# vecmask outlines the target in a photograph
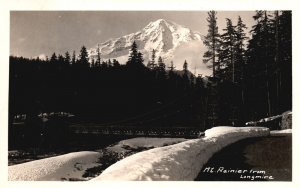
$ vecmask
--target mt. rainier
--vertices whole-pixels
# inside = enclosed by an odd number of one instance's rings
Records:
[[[156,57],[160,56],[163,58],[164,62],[168,64],[172,60],[174,60],[175,66],[179,58],[173,59],[176,55],[176,51],[186,47],[183,46],[194,43],[193,47],[200,47],[200,49],[191,49],[198,52],[195,52],[202,57],[201,52],[201,48],[203,52],[203,44],[201,40],[201,36],[199,32],[192,31],[188,28],[167,20],[160,19],[150,23],[140,31],[123,36],[119,38],[109,39],[108,41],[99,44],[99,47],[102,59],[116,59],[123,64],[127,61],[131,45],[135,41],[138,46],[138,50],[142,52],[144,56],[144,62],[146,65],[150,58],[150,55],[153,49],[156,51]],[[95,57],[97,53],[97,44],[95,47],[88,50],[90,57]],[[196,65],[203,62],[198,60],[198,62],[188,62]],[[182,57],[180,64],[183,64],[184,59],[189,57]],[[185,56],[183,53],[179,56]],[[191,67],[192,70],[195,67]]]

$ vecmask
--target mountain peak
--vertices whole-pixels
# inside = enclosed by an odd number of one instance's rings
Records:
[[[114,58],[118,59],[121,63],[126,61],[128,57],[130,47],[134,41],[138,44],[138,49],[144,54],[145,64],[149,60],[150,54],[153,49],[156,51],[156,57],[161,56],[165,61],[169,61],[173,59],[175,50],[183,43],[187,43],[193,41],[201,41],[200,34],[189,29],[174,22],[164,19],[159,19],[149,23],[148,25],[139,31],[123,36],[119,38],[111,39],[105,42],[100,44],[100,51],[103,59]],[[92,57],[96,55],[96,48],[92,48],[89,52]]]
[[[148,24],[159,25],[167,25],[167,24],[171,25],[175,25],[176,24],[172,22],[164,19],[158,19],[158,20],[151,22]]]
[[[158,20],[150,22],[143,30],[152,29],[160,29],[158,28],[168,29],[172,31],[177,30],[175,29],[179,27],[183,27],[184,26],[179,26],[179,25],[171,21],[163,19],[158,19]]]

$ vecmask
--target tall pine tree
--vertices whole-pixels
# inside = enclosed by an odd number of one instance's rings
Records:
[[[97,50],[97,54],[96,61],[95,65],[98,67],[100,67],[101,63],[101,59],[100,54],[101,56],[99,45],[98,43]]]
[[[234,84],[235,80],[235,57],[236,53],[235,49],[236,43],[236,32],[233,25],[231,20],[227,18],[226,21],[227,25],[225,29],[224,28],[225,33],[221,35],[221,41],[222,39],[219,57],[219,65],[223,64],[222,65],[222,68],[223,66],[225,70],[224,71],[226,75],[222,75],[227,77],[227,80],[231,79],[231,80]],[[229,72],[229,76],[228,74]]]
[[[84,67],[89,67],[89,59],[87,50],[85,46],[82,46],[81,51],[80,49],[79,61],[80,65]]]
[[[218,13],[214,11],[209,11],[207,20],[209,25],[208,26],[208,32],[206,36],[205,35],[204,43],[207,47],[208,49],[204,54],[203,59],[204,57],[203,62],[206,63],[211,62],[212,64],[213,73],[213,77],[217,76],[216,75],[216,65],[219,70],[220,66],[217,62],[218,51],[220,46],[220,36],[218,32],[217,19],[216,14]]]

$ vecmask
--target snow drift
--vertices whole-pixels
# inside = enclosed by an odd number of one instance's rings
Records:
[[[194,180],[203,166],[209,159],[212,155],[224,147],[239,140],[249,137],[266,136],[270,134],[269,128],[253,127],[245,127],[241,128],[233,127],[216,127],[205,131],[205,137],[198,139],[187,140],[183,139],[162,139],[136,138],[123,141],[114,146],[108,147],[106,150],[118,152],[126,152],[128,147],[134,149],[140,147],[146,147],[147,149],[153,147],[160,147],[134,154],[114,164],[103,171],[101,175],[91,180]],[[61,181],[62,180],[90,180],[92,177],[82,177],[86,170],[101,165],[98,160],[103,156],[102,152],[81,151],[54,157],[33,161],[8,167],[8,180],[13,181],[20,180],[24,181],[51,180]],[[159,146],[170,145],[163,147]]]
[[[149,149],[165,146],[170,145],[176,144],[180,142],[187,141],[187,139],[181,138],[154,138],[140,137],[136,137],[138,138],[133,138],[125,140],[123,140],[116,144],[117,145],[110,146],[106,148],[108,151],[121,153],[122,152],[131,152],[132,150],[136,150],[140,148]]]
[[[173,145],[149,150],[135,154],[116,163],[108,168],[99,176],[91,180],[178,180],[194,180],[197,176],[203,166],[209,159],[212,155],[224,147],[239,140],[250,137],[268,136],[270,132],[268,128],[258,127],[216,127],[205,131],[205,137],[200,139],[195,139],[183,142]]]
[[[83,151],[81,152],[76,152],[49,158],[38,160],[16,165],[10,166],[8,168],[8,180],[11,181],[21,180],[22,181],[51,180],[59,180],[78,179],[82,179],[82,175],[83,175],[86,169],[99,165],[100,164],[96,163],[101,154],[97,152]]]
[[[292,134],[292,129],[285,129],[283,130],[276,130],[270,131],[270,135],[275,136],[280,136],[288,134]]]

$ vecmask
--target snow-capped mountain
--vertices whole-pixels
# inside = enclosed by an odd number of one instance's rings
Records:
[[[165,62],[168,61],[173,60],[174,56],[174,52],[184,44],[197,41],[203,45],[201,41],[201,37],[200,33],[193,31],[188,28],[167,20],[161,19],[151,22],[145,27],[139,31],[123,36],[119,38],[109,39],[108,41],[99,44],[100,54],[101,52],[101,58],[106,59],[112,59],[114,58],[120,61],[120,63],[125,63],[128,58],[130,48],[134,40],[136,42],[140,51],[144,54],[145,64],[148,62],[152,50],[154,49],[156,52],[156,57],[161,56]],[[91,57],[95,57],[97,53],[97,45],[88,51]]]

